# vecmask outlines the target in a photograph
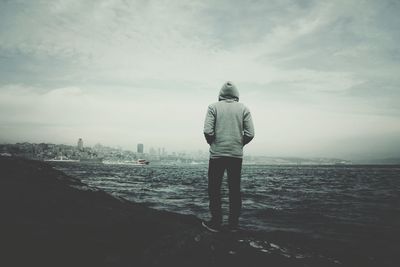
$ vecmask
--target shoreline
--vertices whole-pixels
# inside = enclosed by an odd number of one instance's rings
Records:
[[[211,234],[201,227],[199,218],[192,215],[185,215],[148,208],[143,205],[113,196],[97,188],[87,186],[78,179],[71,177],[43,162],[11,157],[0,157],[0,203],[3,214],[0,225],[3,245],[7,248],[1,261],[6,260],[7,264],[2,266],[20,266],[40,264],[42,266],[226,266],[351,266],[359,265],[368,266],[395,266],[389,258],[386,262],[370,259],[362,254],[366,251],[368,244],[364,247],[358,248],[334,241],[314,239],[305,235],[279,231],[266,232],[260,231],[243,231],[234,234],[230,233]]]

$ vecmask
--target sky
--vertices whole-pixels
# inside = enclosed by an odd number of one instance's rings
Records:
[[[203,134],[203,125],[207,106],[217,100],[219,90],[225,81],[232,81],[239,89],[240,99],[252,112],[256,135],[252,143],[245,147],[246,155],[321,157],[339,157],[347,159],[400,157],[400,1],[348,0],[326,1],[291,0],[263,1],[125,1],[121,0],[83,1],[64,0],[36,1],[0,1],[0,143],[12,143],[25,141],[74,144],[82,137],[85,145],[101,144],[135,150],[137,143],[144,143],[145,149],[163,147],[170,151],[208,150]]]

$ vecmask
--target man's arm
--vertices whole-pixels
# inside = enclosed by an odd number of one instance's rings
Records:
[[[208,144],[211,144],[215,139],[215,112],[214,108],[210,105],[208,108],[204,124],[204,135]]]
[[[247,144],[254,138],[255,134],[254,127],[251,114],[249,110],[246,108],[244,112],[243,125],[243,134],[244,132],[243,139],[243,145],[245,145]]]

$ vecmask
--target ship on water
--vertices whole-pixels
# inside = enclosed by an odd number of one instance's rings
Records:
[[[139,165],[149,165],[150,162],[144,159],[139,159],[135,162]]]
[[[117,165],[124,165],[141,166],[145,166],[149,165],[150,161],[143,159],[139,159],[135,161],[105,161],[104,164]]]

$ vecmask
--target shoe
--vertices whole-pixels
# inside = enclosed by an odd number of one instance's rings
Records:
[[[212,221],[205,222],[207,221],[202,221],[202,226],[204,227],[211,232],[218,233],[216,232],[220,232],[221,228],[220,230],[221,226],[219,225],[217,225],[211,222]]]

